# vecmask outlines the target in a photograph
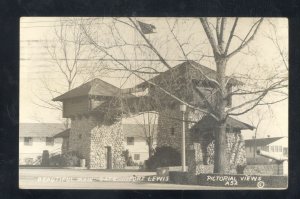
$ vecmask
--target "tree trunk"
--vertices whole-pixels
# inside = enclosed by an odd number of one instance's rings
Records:
[[[225,96],[227,95],[226,84],[226,78],[225,73],[227,61],[226,58],[216,56],[216,59],[215,59],[217,67],[217,80],[220,86],[218,94],[217,93],[217,98],[216,111],[219,118],[219,122],[217,122],[217,125],[215,131],[215,147],[214,168],[214,173],[226,173],[226,170],[228,166],[227,151],[226,127],[226,112],[225,114],[226,101]]]
[[[216,129],[215,134],[216,132],[215,139],[215,147],[214,166],[214,173],[226,173],[226,169],[228,165],[228,161],[226,152],[227,150],[226,131],[226,125],[224,122],[223,124],[219,124],[219,125]]]
[[[148,143],[148,150],[149,158],[153,156],[154,154],[153,145],[153,141],[149,136],[148,140],[149,139],[147,143]]]

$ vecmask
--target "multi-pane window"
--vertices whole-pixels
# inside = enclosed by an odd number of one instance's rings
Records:
[[[134,137],[127,137],[127,145],[134,145]]]
[[[140,160],[140,154],[134,154],[134,160]]]
[[[46,137],[46,145],[49,146],[53,146],[54,144],[54,138],[52,137]]]
[[[275,145],[277,146],[270,146],[270,152],[277,152],[275,153],[279,152],[282,152],[283,151],[283,147],[281,146]]]
[[[24,137],[24,145],[29,145],[27,146],[32,145],[32,137]]]

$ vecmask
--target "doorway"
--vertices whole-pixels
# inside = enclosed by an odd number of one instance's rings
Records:
[[[105,149],[105,157],[106,169],[112,169],[112,155],[111,146],[106,146]]]

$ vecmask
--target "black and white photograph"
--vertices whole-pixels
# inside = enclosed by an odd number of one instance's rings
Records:
[[[289,75],[289,29],[288,18],[254,17],[20,17],[19,102],[19,189],[90,189],[139,190],[254,190],[287,189],[289,170],[288,91]]]

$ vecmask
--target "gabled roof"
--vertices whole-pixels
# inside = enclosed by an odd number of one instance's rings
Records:
[[[127,137],[136,137],[145,138],[145,132],[148,136],[149,134],[149,128],[150,126],[150,131],[151,135],[153,132],[153,137],[156,138],[157,136],[157,123],[156,125],[154,124],[122,124],[123,128],[124,136]]]
[[[157,125],[153,124],[122,124],[123,132],[125,137],[134,137],[145,138],[145,134],[146,132],[148,136],[149,134],[149,126],[150,128],[150,132],[153,133],[154,138],[158,137],[157,136]],[[70,134],[70,128],[69,128],[53,136],[55,138],[68,138]]]
[[[283,138],[285,137],[269,137],[271,138],[267,138],[251,139],[245,140],[245,144],[246,148],[248,146],[253,146],[255,142],[256,147],[257,146],[266,146],[274,142]]]
[[[170,78],[172,74],[175,70],[179,70],[182,68],[186,67],[190,69],[192,70],[189,72],[193,73],[193,77],[194,76],[200,77],[196,80],[204,80],[204,78],[203,74],[209,78],[212,79],[216,80],[216,71],[212,69],[198,63],[194,61],[186,61],[177,65],[170,69],[165,71],[154,77],[148,80],[154,82],[155,82],[162,78]],[[239,85],[244,84],[236,79],[233,78],[229,80],[229,84],[235,85]],[[138,88],[148,85],[148,82],[142,82],[135,87]]]
[[[67,129],[53,136],[55,138],[68,138],[70,134],[70,128]]]
[[[209,116],[204,116],[199,122],[194,125],[191,129],[196,129],[200,131],[206,131],[211,130],[216,127],[217,122],[213,117]],[[248,130],[246,129],[253,130],[254,128],[254,127],[250,125],[240,121],[231,117],[228,117],[226,123],[227,124],[227,128],[230,128],[238,130]]]
[[[94,79],[63,94],[53,99],[53,101],[62,101],[66,99],[74,98],[78,97],[94,95],[92,96],[116,96],[120,95],[121,91],[121,89],[114,86],[100,79],[96,78]],[[125,96],[129,96],[127,93]]]
[[[19,126],[19,137],[51,137],[60,132],[65,128],[63,124],[59,123],[20,123]]]

